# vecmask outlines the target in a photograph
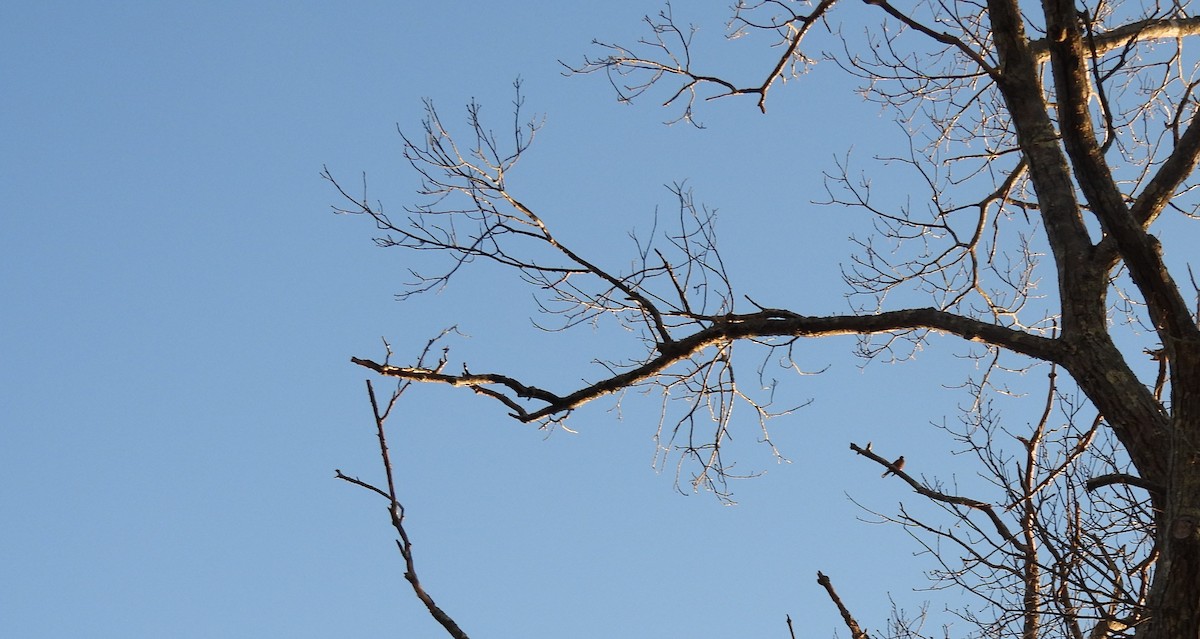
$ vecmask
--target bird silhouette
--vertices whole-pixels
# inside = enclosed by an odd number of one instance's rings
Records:
[[[889,469],[884,472],[881,476],[882,479],[903,469],[905,462],[904,456],[901,456],[890,464]]]

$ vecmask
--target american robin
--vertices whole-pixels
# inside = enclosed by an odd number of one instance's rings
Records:
[[[884,472],[881,476],[881,478],[886,477],[899,471],[903,469],[905,462],[904,456],[900,456],[890,465],[888,470]]]

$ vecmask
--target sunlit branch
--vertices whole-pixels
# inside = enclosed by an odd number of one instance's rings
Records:
[[[778,310],[761,311],[756,313],[707,318],[711,325],[686,337],[657,344],[658,355],[626,372],[618,374],[568,394],[562,395],[522,383],[511,377],[493,373],[452,375],[418,367],[385,366],[366,359],[352,358],[352,362],[371,369],[383,375],[409,380],[471,387],[500,386],[508,389],[518,398],[542,401],[546,406],[532,410],[524,409],[512,402],[504,402],[513,412],[513,416],[524,422],[536,421],[575,409],[594,399],[617,392],[661,373],[674,364],[695,355],[708,347],[741,339],[776,337],[813,337],[875,333],[912,329],[928,329],[953,335],[969,340],[993,344],[1040,359],[1055,361],[1063,354],[1055,340],[933,309],[912,309],[865,316],[839,316],[811,317]]]

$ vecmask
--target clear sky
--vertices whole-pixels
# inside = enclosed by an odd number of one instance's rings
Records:
[[[831,65],[774,91],[765,117],[746,99],[703,105],[706,130],[660,124],[674,116],[651,101],[621,106],[602,77],[563,77],[557,60],[579,60],[593,38],[631,42],[654,3],[454,2],[435,3],[195,2],[12,2],[0,10],[0,286],[3,290],[0,415],[0,566],[0,635],[8,637],[437,637],[442,633],[407,589],[384,506],[375,496],[333,478],[335,467],[373,482],[381,478],[363,379],[349,356],[382,358],[381,336],[404,358],[451,323],[466,333],[451,352],[478,370],[510,370],[555,387],[595,372],[593,358],[633,351],[628,337],[609,330],[549,337],[530,326],[531,296],[511,275],[473,268],[443,294],[396,302],[413,256],[373,247],[368,221],[331,215],[337,193],[318,177],[323,165],[353,186],[366,171],[372,196],[394,212],[415,201],[416,179],[403,160],[397,129],[419,132],[423,96],[433,99],[448,124],[457,126],[472,96],[502,132],[509,124],[513,79],[524,78],[528,109],[546,115],[546,127],[513,178],[514,187],[566,236],[617,268],[633,257],[628,231],[648,229],[653,211],[672,207],[666,184],[687,179],[701,201],[720,210],[719,228],[735,280],[758,301],[812,314],[846,310],[838,269],[866,221],[847,211],[821,206],[821,171],[852,147],[864,158],[899,131],[876,107],[859,103]],[[846,631],[814,577],[824,570],[865,624],[877,629],[889,610],[888,593],[912,613],[926,597],[916,545],[897,528],[870,525],[848,496],[889,513],[908,492],[847,449],[872,439],[881,455],[906,454],[913,471],[948,474],[957,463],[930,422],[952,417],[962,394],[939,386],[959,379],[961,345],[943,339],[943,353],[901,366],[858,367],[847,339],[806,347],[801,365],[828,374],[788,381],[794,404],[815,397],[813,405],[772,425],[776,442],[792,463],[775,463],[749,423],[737,438],[738,470],[767,474],[734,486],[739,505],[726,508],[709,494],[679,495],[671,473],[652,470],[654,413],[635,397],[618,413],[601,401],[572,417],[576,433],[541,433],[470,393],[420,388],[406,396],[390,426],[398,471],[424,585],[473,637],[785,637],[784,614],[800,621],[805,637]],[[712,54],[712,63],[764,73],[775,50]],[[698,11],[702,40],[722,36],[722,14]],[[959,592],[932,595],[955,606]]]

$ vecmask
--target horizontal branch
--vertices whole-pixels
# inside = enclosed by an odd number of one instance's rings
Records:
[[[994,346],[1046,361],[1058,361],[1064,353],[1059,341],[931,308],[894,311],[862,316],[805,316],[781,310],[768,309],[748,314],[735,314],[703,318],[710,325],[682,339],[657,344],[657,355],[630,370],[612,376],[565,395],[525,384],[509,376],[493,373],[468,373],[453,375],[422,367],[400,367],[352,357],[352,362],[386,376],[420,382],[465,386],[502,402],[511,410],[514,417],[524,422],[538,421],[571,411],[594,399],[623,390],[658,375],[676,363],[691,357],[711,346],[746,339],[778,337],[820,337],[838,335],[857,335],[909,330],[931,330]],[[495,390],[496,386],[505,388],[516,398],[543,402],[544,406],[531,411],[517,404],[514,398]]]
[[[1095,54],[1102,54],[1124,47],[1128,47],[1137,42],[1156,40],[1182,38],[1187,36],[1200,35],[1200,16],[1172,19],[1161,19],[1155,18],[1137,21],[1093,35]],[[1045,38],[1029,42],[1029,47],[1037,62],[1045,62],[1050,56],[1048,42]]]
[[[1118,473],[1116,474],[1108,474],[1090,478],[1086,483],[1086,489],[1090,492],[1109,485],[1127,485],[1143,489],[1155,495],[1163,495],[1165,492],[1162,486],[1140,477],[1124,473]]]

